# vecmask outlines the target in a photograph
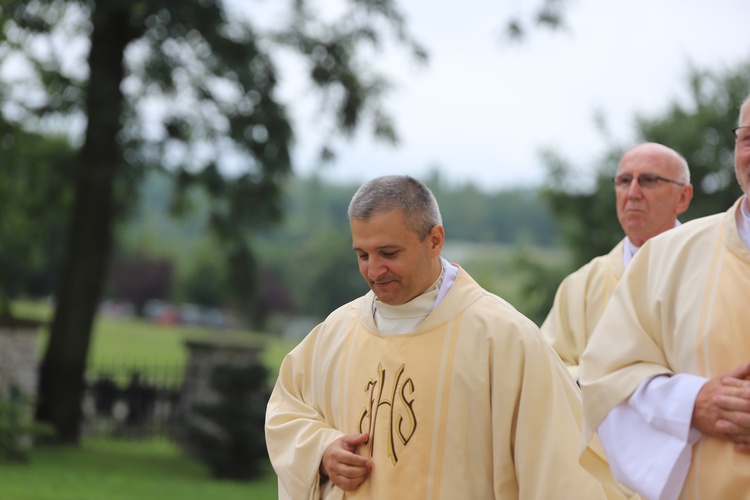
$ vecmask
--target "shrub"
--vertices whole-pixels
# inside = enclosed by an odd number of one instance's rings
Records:
[[[4,460],[19,462],[27,462],[30,450],[34,439],[53,435],[53,430],[49,425],[35,421],[32,415],[30,398],[24,396],[17,387],[13,386],[7,399],[0,399],[0,455]]]
[[[208,464],[214,477],[225,479],[248,480],[266,473],[267,455],[264,433],[265,409],[269,394],[266,383],[268,370],[260,364],[241,365],[220,365],[214,368],[211,374],[210,385],[219,398],[215,403],[201,403],[193,406],[194,414],[200,417],[187,424],[187,446],[199,459]]]

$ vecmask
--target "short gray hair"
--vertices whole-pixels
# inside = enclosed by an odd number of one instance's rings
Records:
[[[372,179],[361,186],[354,195],[349,205],[348,212],[348,220],[357,219],[367,220],[373,216],[389,212],[395,209],[401,210],[408,228],[416,234],[420,240],[424,240],[434,226],[438,225],[442,226],[442,219],[437,201],[434,195],[426,185],[410,176],[389,175]]]

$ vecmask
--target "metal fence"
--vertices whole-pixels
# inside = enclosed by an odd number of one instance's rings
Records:
[[[83,435],[98,437],[110,437],[126,439],[149,439],[157,437],[174,437],[180,433],[184,424],[181,414],[182,387],[186,373],[184,365],[151,363],[121,362],[88,366],[86,374],[86,388],[82,405],[83,417]]]

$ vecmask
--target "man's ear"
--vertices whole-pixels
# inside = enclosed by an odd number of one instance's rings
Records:
[[[436,251],[436,255],[439,255],[442,249],[445,239],[445,235],[443,226],[437,225],[431,229],[429,234],[428,239],[430,243],[430,250]]]
[[[683,187],[677,207],[677,213],[678,215],[686,211],[689,206],[693,196],[693,185],[689,184]]]

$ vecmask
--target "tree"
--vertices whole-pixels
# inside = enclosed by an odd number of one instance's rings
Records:
[[[673,101],[667,105],[665,111],[654,116],[636,115],[636,142],[657,142],[668,146],[683,154],[689,165],[695,195],[688,210],[681,218],[682,222],[698,217],[724,211],[742,194],[733,177],[734,139],[731,129],[736,126],[739,105],[750,88],[750,63],[744,63],[734,69],[719,73],[690,68],[688,78],[688,102]],[[564,242],[574,255],[573,265],[577,267],[594,257],[608,252],[624,235],[616,219],[614,195],[611,179],[615,172],[620,158],[627,148],[618,144],[611,144],[604,153],[596,171],[594,189],[586,192],[574,191],[570,187],[580,183],[572,183],[570,167],[564,161],[550,153],[546,158],[550,181],[545,188],[545,195],[562,228]]]
[[[35,291],[50,293],[50,278],[44,278],[59,260],[59,238],[64,220],[61,214],[69,204],[71,191],[68,187],[73,165],[73,150],[62,137],[49,137],[27,132],[0,119],[0,162],[3,166],[0,178],[0,198],[2,205],[2,216],[0,220],[0,319],[13,318],[10,300],[20,293]]]
[[[114,299],[132,303],[137,313],[142,316],[144,307],[149,299],[160,299],[165,300],[169,298],[171,292],[173,277],[173,263],[166,258],[156,258],[140,253],[135,253],[130,255],[113,258],[109,271],[109,280],[111,284],[111,294]]]
[[[690,207],[680,218],[683,222],[699,217],[727,210],[742,193],[733,178],[734,138],[731,129],[736,126],[739,106],[750,88],[750,63],[744,63],[733,69],[722,72],[713,72],[690,68],[688,78],[689,97],[686,103],[676,100],[668,104],[664,111],[653,116],[637,115],[636,120],[635,143],[656,142],[669,146],[682,154],[689,163],[694,194]],[[626,148],[619,144],[609,144],[602,156],[595,173],[594,187],[590,190],[577,190],[581,179],[574,180],[570,164],[552,152],[544,153],[550,180],[544,188],[544,197],[558,221],[564,245],[570,250],[571,258],[568,272],[579,267],[596,256],[606,254],[624,235],[616,217],[615,200],[611,179]],[[561,274],[559,269],[547,269],[547,277],[540,263],[521,258],[529,272],[527,295],[544,289],[549,297],[536,298],[540,304],[550,304],[556,287],[541,286],[541,283],[557,283],[566,273]],[[547,308],[540,317],[546,316]]]
[[[330,135],[349,133],[368,122],[377,137],[394,141],[397,134],[380,103],[388,85],[362,61],[364,50],[391,35],[422,59],[425,51],[409,37],[400,13],[392,0],[348,0],[339,22],[317,19],[303,0],[291,1],[290,19],[282,29],[265,30],[228,10],[220,0],[12,0],[4,2],[0,12],[0,69],[20,68],[20,76],[2,83],[4,117],[41,132],[68,130],[72,142],[79,145],[74,176],[74,195],[48,347],[41,366],[37,417],[53,425],[61,442],[79,441],[80,399],[93,319],[111,251],[114,226],[132,203],[137,181],[149,168],[163,168],[177,177],[178,189],[172,206],[177,214],[189,209],[184,192],[198,185],[211,197],[210,228],[221,242],[240,293],[253,294],[255,261],[250,247],[249,230],[277,221],[281,214],[280,193],[291,168],[289,151],[293,126],[276,93],[278,74],[275,59],[279,50],[300,55],[313,86],[322,90],[321,115],[330,117]],[[331,141],[324,142],[322,158],[332,157]]]
[[[249,299],[255,292],[256,268],[249,231],[280,219],[280,192],[291,168],[289,149],[293,127],[277,94],[279,52],[299,54],[312,84],[322,92],[321,124],[328,133],[321,149],[321,161],[334,157],[333,138],[339,134],[349,135],[367,119],[375,137],[395,142],[395,129],[380,103],[388,86],[363,60],[369,47],[377,48],[390,35],[422,60],[427,54],[409,35],[395,0],[341,0],[340,16],[324,19],[315,15],[308,0],[290,0],[290,17],[280,29],[267,29],[229,10],[221,0],[6,0],[0,8],[0,74],[18,70],[20,75],[1,82],[3,117],[43,133],[65,130],[78,148],[73,184],[74,192],[48,348],[42,362],[37,417],[53,424],[61,441],[77,442],[83,378],[93,319],[111,251],[115,223],[131,207],[137,182],[149,168],[165,168],[179,181],[173,207],[176,214],[190,209],[185,192],[198,185],[211,196],[210,227],[221,243],[238,294]],[[557,26],[562,0],[543,0],[537,22]]]

